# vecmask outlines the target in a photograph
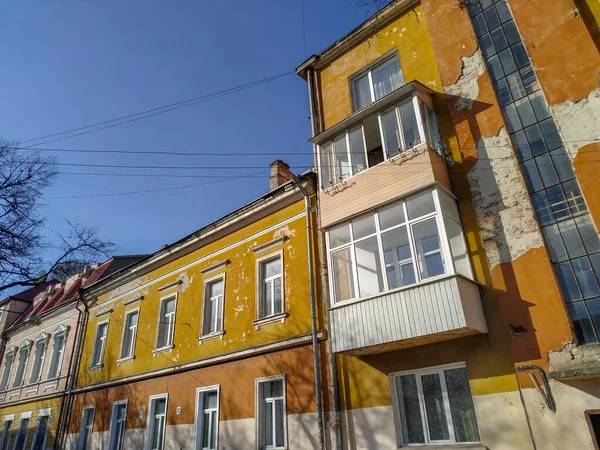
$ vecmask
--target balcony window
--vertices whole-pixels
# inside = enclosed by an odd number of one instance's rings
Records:
[[[399,288],[446,274],[459,273],[472,279],[472,272],[458,212],[454,199],[444,191],[437,189],[430,189],[390,204],[329,229],[327,234],[332,292],[332,297],[335,302],[372,296],[388,290]]]
[[[383,162],[401,153],[425,142],[435,150],[441,151],[441,140],[434,112],[430,107],[415,91],[409,96],[402,99],[391,106],[384,108],[365,117],[359,125],[354,124],[346,130],[319,146],[318,160],[321,188],[326,189],[367,169]]]
[[[401,86],[404,82],[400,66],[399,60],[397,55],[392,55],[379,62],[352,79],[353,94],[355,110],[358,110],[383,97]]]

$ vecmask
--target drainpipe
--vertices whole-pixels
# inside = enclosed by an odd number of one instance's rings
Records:
[[[319,434],[319,449],[324,450],[324,440],[323,419],[321,386],[320,373],[317,325],[317,315],[315,295],[314,269],[313,266],[313,249],[311,219],[311,210],[309,194],[296,176],[292,180],[297,186],[304,198],[306,214],[306,227],[307,235],[309,280],[311,317],[311,330],[313,353],[314,361],[313,361],[315,382],[318,436]]]
[[[88,308],[80,293],[80,298],[84,307],[83,312],[79,308],[79,299],[76,305],[76,309],[80,311],[80,318],[78,322],[78,326],[76,340],[76,347],[75,352],[71,354],[70,371],[70,377],[67,386],[67,394],[66,407],[64,417],[64,427],[61,428],[61,423],[63,416],[60,417],[58,427],[59,435],[56,440],[55,444],[55,448],[64,449],[64,440],[66,437],[66,429],[70,422],[70,418],[72,410],[73,394],[73,390],[76,380],[81,358],[84,336],[87,329],[87,324]]]

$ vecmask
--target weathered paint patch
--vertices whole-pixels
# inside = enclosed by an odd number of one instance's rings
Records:
[[[183,293],[188,289],[191,283],[191,280],[186,272],[184,272],[179,275],[178,280],[179,280],[181,284],[180,288],[180,292]]]
[[[476,147],[479,159],[467,175],[472,192],[472,196],[482,235],[490,268],[494,268],[497,264],[514,260],[531,248],[543,246],[543,242],[525,184],[523,179],[506,129],[502,127],[497,136],[480,139]]]
[[[480,48],[477,48],[475,52],[470,56],[464,56],[460,58],[462,62],[461,74],[455,83],[444,87],[444,90],[447,96],[453,96],[457,98],[453,106],[456,110],[470,109],[479,94],[478,78],[485,72],[485,63]]]

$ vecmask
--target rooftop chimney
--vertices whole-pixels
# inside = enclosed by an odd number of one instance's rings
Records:
[[[283,161],[278,159],[270,163],[270,190],[273,190],[292,179],[294,176],[289,169],[289,165]]]

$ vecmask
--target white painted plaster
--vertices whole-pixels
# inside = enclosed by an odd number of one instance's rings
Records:
[[[457,110],[471,109],[473,103],[479,94],[478,79],[484,72],[485,68],[485,63],[479,46],[471,56],[465,56],[461,57],[462,65],[461,74],[455,83],[444,87],[445,94],[458,97],[453,106]]]
[[[377,407],[363,408],[342,411],[341,418],[341,422],[343,438],[343,450],[350,449],[354,450],[363,449],[396,449],[396,439],[393,415],[391,406],[381,406]]]

